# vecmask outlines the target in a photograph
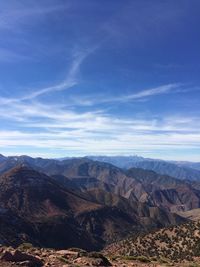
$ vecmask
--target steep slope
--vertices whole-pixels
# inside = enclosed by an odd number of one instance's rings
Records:
[[[147,193],[148,191],[148,198],[147,196],[148,201],[152,203],[152,205],[164,208],[172,212],[186,211],[191,209],[200,208],[200,190],[196,188],[199,183],[193,183],[189,181],[182,181],[166,175],[162,175],[158,174],[153,171],[150,171],[137,168],[133,168],[129,170],[126,174],[134,178],[135,176],[142,183],[144,188]]]
[[[32,243],[36,245],[40,245],[36,237],[37,233],[37,229],[35,229],[34,225],[29,221],[28,221],[9,210],[8,209],[0,208],[0,244],[7,245],[11,245],[16,246],[23,242],[28,242]]]
[[[106,183],[102,182],[96,178],[92,177],[88,177],[82,176],[84,177],[79,177],[75,179],[73,177],[69,178],[63,175],[52,175],[51,177],[57,181],[58,183],[67,188],[76,189],[80,190],[81,191],[86,191],[95,188],[99,188],[99,189],[104,191],[105,192],[113,192],[114,190],[114,186],[111,184]]]
[[[185,224],[177,226],[170,227],[153,232],[141,235],[131,237],[120,242],[115,243],[108,246],[105,250],[107,254],[137,256],[143,256],[150,257],[163,258],[173,260],[182,260],[186,259],[191,261],[193,257],[200,257],[200,222],[190,222]]]
[[[45,175],[29,169],[26,167],[18,167],[0,177],[0,201],[2,210],[7,210],[13,214],[13,218],[19,218],[19,224],[24,223],[26,228],[31,226],[34,232],[30,231],[25,232],[28,240],[32,239],[35,242],[47,246],[59,247],[68,246],[78,246],[90,249],[93,247],[97,247],[97,243],[78,223],[75,219],[75,215],[81,212],[86,213],[102,207],[98,204],[94,203],[88,201],[81,196],[62,188],[51,178]],[[18,234],[23,235],[23,229],[20,227]],[[12,243],[12,239],[7,241]],[[6,227],[10,227],[9,223]]]
[[[179,215],[190,220],[195,221],[199,221],[200,219],[200,208],[196,208],[198,209],[194,209],[187,211],[178,212]]]
[[[138,221],[142,227],[140,230],[148,230],[148,229],[164,227],[173,224],[177,224],[182,223],[186,220],[180,216],[176,214],[170,212],[164,209],[157,207],[150,206],[146,203],[139,202],[131,199],[124,198],[124,197],[107,192],[102,191],[97,188],[91,189],[85,192],[89,199],[98,203],[101,204],[112,207],[116,207],[130,216],[136,221]]]
[[[188,210],[200,207],[200,190],[196,190],[192,182],[182,181],[166,175],[160,175],[152,171],[135,168],[127,171],[118,168],[110,164],[91,160],[84,158],[81,159],[76,159],[68,160],[61,166],[55,170],[45,170],[50,175],[58,173],[53,177],[58,179],[64,183],[66,177],[66,181],[71,181],[74,187],[76,187],[83,191],[87,191],[91,189],[98,189],[128,199],[128,200],[137,203],[134,205],[138,206],[138,201],[152,207],[159,207],[168,211],[175,212],[182,210]]]
[[[200,171],[187,167],[181,167],[175,164],[169,162],[158,160],[146,160],[144,161],[135,163],[133,166],[134,167],[150,170],[152,170],[160,174],[167,175],[183,180],[200,180]]]
[[[37,244],[42,244],[43,246],[62,247],[77,246],[89,249],[100,248],[105,244],[121,238],[131,233],[139,230],[143,231],[149,228],[163,227],[172,224],[182,223],[186,220],[175,214],[169,212],[158,207],[152,207],[145,203],[138,202],[138,198],[143,190],[142,184],[137,180],[128,176],[121,170],[111,165],[102,163],[94,162],[87,159],[78,159],[68,162],[55,170],[61,174],[52,178],[44,174],[31,169],[24,164],[19,166],[4,174],[0,178],[0,206],[2,210],[7,210],[12,213],[14,217],[19,217],[19,225],[23,223],[33,230],[23,232],[21,226],[17,231],[18,235],[25,236],[24,238],[15,241],[26,240],[32,240]],[[63,174],[67,175],[67,179]],[[71,187],[67,187],[70,183]],[[10,238],[7,242],[11,242]]]
[[[112,193],[122,196],[126,198],[130,197],[130,194],[136,200],[138,200],[137,195],[137,191],[145,192],[143,188],[141,183],[131,177],[128,177],[124,171],[117,167],[107,163],[97,162],[99,161],[94,161],[84,158],[80,159],[75,159],[68,161],[64,162],[63,175],[74,180],[77,179],[94,178],[104,184],[104,190],[106,184],[110,189],[107,191],[112,191]]]
[[[26,156],[5,157],[1,154],[0,161],[0,174],[1,174],[18,165],[19,164],[26,163],[39,171],[45,172],[47,170],[52,174],[64,174],[65,165],[68,165],[67,162],[70,164],[77,160],[91,159],[91,160],[105,163],[109,163],[123,169],[128,169],[133,167],[156,171],[158,173],[171,176],[179,179],[186,180],[199,180],[200,176],[199,163],[185,162],[173,162],[161,160],[154,159],[150,159],[136,156],[115,156],[111,157],[107,156],[93,156],[82,158],[70,158],[59,160],[53,159],[33,158]]]
[[[6,157],[4,155],[0,154],[0,163],[6,160]]]
[[[176,209],[172,210],[165,205],[159,205],[159,200],[151,196],[149,189],[139,178],[142,175],[137,172],[133,175],[110,164],[96,161],[93,161],[86,158],[81,158],[79,159],[73,159],[64,161],[58,165],[56,169],[52,169],[44,170],[50,175],[54,175],[53,177],[58,180],[64,185],[68,184],[71,180],[71,185],[86,193],[90,198],[92,190],[93,190],[93,200],[104,205],[108,205],[113,207],[113,204],[109,205],[108,200],[113,198],[113,196],[118,196],[114,198],[121,200],[114,204],[116,208],[122,203],[121,199],[123,198],[124,205],[122,210],[127,209],[127,213],[131,206],[131,213],[139,217],[139,221],[143,225],[151,227],[160,227],[168,225],[171,223],[181,222],[180,216],[170,214],[170,211],[176,211]],[[144,175],[147,179],[149,176],[149,171],[144,171]],[[174,206],[180,205],[180,203],[175,203]],[[170,178],[174,181],[177,179]],[[177,180],[175,184],[179,184]],[[94,197],[95,192],[97,198]],[[101,197],[101,203],[99,201]]]
[[[44,174],[40,173],[26,167],[18,166],[0,177],[0,202],[3,208],[8,208],[14,212],[17,211],[20,215],[24,215],[35,218],[39,218],[45,216],[67,215],[73,212],[86,211],[91,209],[98,208],[98,205],[93,203],[88,203],[88,201],[65,189],[65,190],[56,183],[53,179],[49,177]]]
[[[136,201],[138,197],[134,194],[134,190],[137,195],[137,190],[144,191],[141,184],[133,178],[129,178],[124,171],[113,165],[96,161],[93,161],[86,158],[79,158],[75,159],[66,160],[61,162],[56,162],[53,166],[49,165],[41,166],[43,172],[53,177],[58,181],[63,184],[71,182],[71,187],[76,186],[83,189],[88,189],[96,187],[109,192],[120,195],[127,198],[132,194],[132,196]],[[35,166],[33,167],[36,169],[39,167]]]
[[[158,206],[173,212],[184,210],[188,210],[200,207],[200,184],[197,182],[181,181],[167,175],[160,175],[152,171],[135,168],[127,172],[117,167],[107,163],[95,161],[85,158],[70,159],[62,161],[33,159],[21,157],[21,161],[23,159],[36,169],[42,170],[45,173],[52,176],[64,186],[85,191],[95,188],[117,195],[119,195],[130,200],[145,203],[151,206]],[[136,157],[135,162],[137,158],[139,162],[143,162],[141,158]]]
[[[34,159],[22,156],[24,157],[18,157],[19,161],[24,164],[28,164],[33,168],[41,171],[51,176],[62,186],[76,190],[87,191],[95,188],[123,197],[132,201],[145,203],[149,206],[157,206],[173,212],[192,209],[200,207],[200,190],[194,188],[200,188],[199,183],[191,184],[188,182],[183,182],[168,176],[158,175],[147,170],[142,172],[142,170],[136,169],[127,172],[107,163],[93,161],[86,158],[80,158],[61,161],[40,159]]]
[[[102,247],[106,242],[110,242],[119,238],[138,227],[142,227],[137,216],[133,214],[128,214],[116,206],[105,206],[105,204],[97,203],[95,200],[91,201],[86,194],[75,191],[70,191],[58,183],[52,178],[44,174],[38,172],[25,166],[18,166],[0,177],[0,199],[2,215],[0,234],[3,237],[6,244],[16,244],[23,241],[30,241],[36,244],[40,244],[44,246],[58,247],[65,247],[76,246],[88,249],[97,249]],[[17,222],[15,235],[12,224],[7,224],[9,216],[3,215],[4,210],[12,214],[11,218]],[[4,232],[10,232],[6,240]],[[127,227],[125,232],[124,224]],[[21,236],[21,238],[16,238],[16,236]],[[20,225],[24,225],[24,231],[22,226]]]
[[[199,163],[192,163],[188,162],[188,163],[175,162],[166,161],[162,160],[152,159],[135,156],[123,156],[125,157],[119,156],[94,156],[92,157],[87,157],[90,158],[90,159],[109,163],[124,169],[127,169],[135,167],[136,168],[140,168],[148,170],[152,170],[160,174],[167,175],[180,179],[185,180],[200,180],[200,174]]]
[[[161,227],[173,224],[184,222],[184,219],[177,215],[156,207],[149,207],[149,200],[145,203],[141,203],[141,196],[149,194],[144,189],[140,181],[132,177],[128,177],[124,171],[110,164],[94,161],[84,158],[80,159],[73,159],[65,161],[65,165],[55,170],[48,170],[48,174],[50,175],[54,174],[54,178],[59,181],[64,185],[69,185],[69,181],[71,181],[71,186],[82,190],[90,201],[94,201],[102,205],[112,207],[112,212],[119,222],[118,226],[121,234],[117,234],[118,238],[131,231],[135,231],[139,228],[144,230],[144,228]],[[91,226],[103,230],[99,230],[100,235],[104,236],[105,240],[110,235],[112,241],[114,237],[111,233],[112,232],[106,224],[111,224],[112,228],[117,224],[115,219],[109,217],[108,214],[107,209],[95,211],[96,212],[85,216],[78,216],[79,222],[92,232]],[[101,220],[96,219],[101,216]],[[126,220],[128,220],[129,226],[127,224]],[[122,225],[126,225],[125,229]],[[59,174],[55,175],[57,171]]]
[[[144,230],[143,226],[141,225],[138,217],[133,214],[129,214],[122,210],[116,207],[105,206],[103,209],[96,210],[86,213],[79,214],[76,218],[81,225],[83,227],[94,236],[98,239],[100,236],[104,240],[109,243],[122,239],[124,236],[128,236],[131,232],[142,231]]]
[[[42,167],[46,168],[45,167],[45,166],[48,168],[50,166],[54,167],[54,163],[55,165],[58,161],[52,159],[34,158],[27,156],[12,156],[6,157],[2,156],[0,160],[0,174],[2,174],[21,164],[22,166],[23,164],[33,167],[31,168],[35,168],[38,170],[42,170]]]

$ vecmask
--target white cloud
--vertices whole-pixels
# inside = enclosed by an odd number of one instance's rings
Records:
[[[85,97],[79,98],[77,97],[73,99],[75,105],[76,104],[82,106],[90,106],[98,104],[106,103],[110,103],[117,102],[121,103],[133,101],[140,101],[146,99],[150,97],[155,96],[177,92],[181,92],[180,87],[181,89],[181,84],[177,83],[172,84],[162,85],[157,87],[144,90],[141,90],[133,94],[131,94],[123,95],[115,97],[116,96],[108,97],[101,97],[103,96],[95,97]]]
[[[128,96],[123,98],[123,100],[127,100],[138,99],[146,97],[153,96],[157,95],[164,94],[171,92],[172,90],[177,88],[180,87],[180,84],[167,84],[169,85],[165,85],[150,89],[149,89],[142,91],[139,92]]]
[[[84,51],[75,51],[73,56],[72,54],[73,59],[65,79],[61,82],[57,84],[45,87],[46,88],[36,89],[30,89],[32,90],[28,94],[18,98],[8,98],[0,97],[0,104],[4,105],[5,104],[14,103],[18,103],[29,100],[32,100],[40,96],[53,92],[57,92],[66,90],[78,84],[78,78],[77,78],[80,67],[83,62],[90,54],[94,52],[97,47],[91,47],[91,48]]]
[[[47,87],[37,90],[35,90],[31,93],[27,95],[26,95],[20,99],[21,101],[26,100],[30,100],[40,96],[46,94],[53,92],[66,90],[74,86],[78,83],[77,77],[76,76],[79,70],[79,68],[82,62],[86,57],[87,54],[84,54],[74,59],[70,67],[69,71],[65,80],[60,83],[59,84]]]
[[[124,151],[132,153],[135,151],[140,152],[149,150],[154,151],[176,149],[178,150],[187,148],[191,149],[196,148],[200,148],[200,123],[198,117],[177,116],[177,115],[158,118],[149,116],[137,117],[135,114],[134,117],[118,118],[111,115],[104,110],[96,110],[93,108],[89,111],[82,111],[59,104],[52,105],[36,102],[35,98],[41,95],[54,91],[65,90],[69,81],[77,81],[77,74],[81,63],[87,55],[86,53],[74,61],[68,73],[67,78],[61,85],[54,86],[35,91],[31,96],[25,96],[19,99],[12,99],[0,98],[0,117],[8,123],[10,122],[12,126],[11,130],[0,130],[0,148],[23,148],[31,147],[35,149],[46,150],[50,148],[54,150],[67,151],[72,151],[73,155],[96,154],[123,154]],[[112,101],[122,101],[137,100],[156,95],[170,93],[180,89],[179,84],[169,84],[166,85],[141,91],[131,95],[112,99]]]
[[[35,149],[50,149],[64,151],[73,151],[73,155],[98,154],[121,154],[135,151],[140,152],[150,150],[152,151],[176,149],[177,150],[189,148],[189,149],[200,148],[200,135],[199,131],[200,125],[199,121],[197,117],[186,117],[179,116],[163,117],[162,120],[155,118],[117,118],[113,117],[102,110],[98,111],[82,112],[67,110],[62,105],[51,106],[38,103],[27,104],[21,103],[16,103],[10,106],[0,107],[0,115],[6,117],[7,121],[12,121],[12,126],[16,125],[16,130],[8,130],[0,131],[0,148],[11,147],[31,147]],[[19,122],[22,117],[23,121]]]

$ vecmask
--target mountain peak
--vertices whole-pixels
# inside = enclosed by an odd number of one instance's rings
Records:
[[[25,172],[33,172],[33,171],[37,173],[37,171],[36,171],[27,163],[20,163],[18,164],[7,172],[6,171],[5,175],[12,175]]]

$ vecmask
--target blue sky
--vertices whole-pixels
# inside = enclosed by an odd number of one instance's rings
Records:
[[[200,14],[200,0],[163,1],[159,0],[108,0],[45,0],[41,1],[31,0],[1,0],[0,5],[0,152],[6,155],[25,154],[33,156],[53,157],[95,155],[137,155],[166,159],[200,161],[200,110],[199,106],[200,94]]]

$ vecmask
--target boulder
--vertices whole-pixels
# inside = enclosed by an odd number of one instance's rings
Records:
[[[1,259],[5,261],[18,262],[25,262],[25,264],[30,264],[28,265],[23,265],[26,266],[33,266],[38,267],[43,266],[43,261],[38,256],[34,256],[30,254],[25,253],[18,250],[13,250],[15,251],[4,251],[2,256]]]
[[[70,256],[77,257],[79,253],[80,252],[77,252],[69,250],[60,250],[56,251],[56,253],[57,254],[64,257],[66,256]]]
[[[85,257],[80,257],[76,259],[73,263],[78,265],[89,266],[112,266],[110,262],[109,262],[107,258],[103,257],[99,258]]]

